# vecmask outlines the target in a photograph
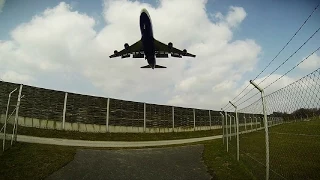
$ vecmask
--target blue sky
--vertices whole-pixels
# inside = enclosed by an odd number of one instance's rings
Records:
[[[241,7],[246,11],[246,16],[239,26],[232,29],[233,35],[232,41],[238,40],[253,39],[261,48],[261,53],[259,54],[257,63],[253,71],[244,72],[237,86],[242,86],[244,80],[253,78],[261,71],[286,43],[309,15],[319,2],[315,0],[308,0],[304,1],[298,0],[265,1],[247,0],[230,0],[226,1],[222,0],[208,0],[206,5],[207,15],[214,14],[218,12],[225,14],[229,11],[229,6],[236,6]],[[29,1],[7,0],[4,6],[3,11],[0,15],[0,40],[7,41],[11,40],[10,32],[22,23],[29,22],[33,16],[40,14],[47,8],[53,8],[58,5],[60,1],[56,0],[37,0]],[[314,14],[296,37],[284,51],[260,77],[264,76],[271,72],[302,44],[314,31],[320,27],[320,7]],[[71,5],[73,9],[94,18],[99,23],[94,26],[94,30],[98,32],[102,30],[106,25],[103,18],[103,1],[98,0],[92,1],[88,1],[66,0],[65,2]],[[307,45],[281,68],[276,73],[283,74],[298,62],[318,47],[320,40],[320,33],[317,33],[314,38],[309,41]],[[90,79],[82,78],[82,74],[77,74],[72,77],[76,78],[77,87],[83,86],[82,92],[100,94],[106,94],[97,88],[93,88]],[[49,73],[38,79],[38,84],[53,87],[51,82],[57,82],[64,76],[56,75],[60,78],[55,78]],[[296,69],[291,75],[291,77],[300,77],[309,73],[309,71],[301,70]],[[146,0],[141,2],[150,3],[153,7],[158,7],[158,2]],[[61,83],[54,89],[60,89],[64,86],[68,86],[68,82],[66,79],[65,83]],[[65,90],[77,90],[70,87]],[[45,79],[51,79],[51,81],[45,81]],[[216,34],[212,34],[213,39]],[[188,9],[184,10],[187,14]],[[70,80],[75,82],[75,79]],[[206,31],[206,29],[201,30]]]

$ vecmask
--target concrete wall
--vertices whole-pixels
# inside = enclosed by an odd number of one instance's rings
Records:
[[[44,129],[51,129],[62,130],[62,122],[49,120],[44,120],[33,118],[21,117],[21,115],[18,119],[18,124],[21,126],[28,127],[32,127]],[[105,133],[106,131],[106,125],[75,123],[65,122],[65,130],[70,131],[88,132],[99,133]],[[118,126],[115,126],[109,125],[109,132],[114,133],[143,133],[144,131],[143,127]],[[194,130],[198,131],[214,129],[221,129],[221,126],[207,126],[201,126],[203,127],[190,128],[178,127],[174,128],[174,132],[183,132],[194,131]],[[164,133],[173,132],[173,128],[152,128],[146,127],[146,133]],[[12,116],[7,123],[12,124],[14,123],[14,116]],[[3,113],[0,118],[1,119],[0,123],[4,123],[5,116]]]
[[[62,122],[49,120],[42,120],[40,119],[23,117],[19,116],[18,121],[18,125],[26,127],[32,127],[44,129],[50,129],[63,130]],[[107,130],[106,125],[93,124],[75,123],[65,122],[65,130],[68,131],[90,132],[95,133],[106,133]],[[109,132],[114,133],[144,133],[143,127],[121,126],[117,126],[109,125]],[[220,129],[223,127],[219,125],[212,126],[198,126],[194,128],[192,127],[184,128],[186,127],[175,127],[174,132],[181,132],[200,131],[207,130]],[[146,127],[146,133],[164,133],[173,132],[172,128],[154,128]],[[0,116],[0,123],[4,123],[5,113]],[[9,125],[14,123],[14,116],[13,116],[8,120]],[[251,122],[246,123],[247,129],[251,129]],[[259,127],[264,125],[257,121],[257,128],[261,128]],[[252,122],[252,128],[255,129],[256,122]],[[234,124],[231,125],[232,133],[234,130]],[[274,125],[270,120],[268,125]],[[244,124],[239,124],[239,127],[246,125]]]

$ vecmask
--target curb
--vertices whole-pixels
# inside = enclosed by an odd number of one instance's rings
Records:
[[[32,143],[45,144],[55,145],[68,146],[94,147],[138,147],[159,146],[173,145],[191,143],[205,141],[217,139],[221,139],[222,135],[213,136],[197,138],[185,139],[171,140],[149,141],[100,141],[78,140],[64,139],[56,138],[52,138],[38,137],[21,135],[17,135],[17,141],[20,142]],[[12,135],[13,134],[7,134],[6,139],[10,140]],[[3,133],[2,135],[1,133],[0,138],[3,139]]]

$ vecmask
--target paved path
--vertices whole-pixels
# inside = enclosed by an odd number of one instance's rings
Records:
[[[17,141],[20,142],[34,143],[45,144],[59,145],[68,146],[72,146],[93,147],[143,147],[171,145],[180,144],[199,142],[204,141],[216,139],[221,139],[222,135],[198,138],[185,139],[173,140],[149,141],[99,141],[77,140],[65,139],[53,138],[35,137],[31,136],[19,135],[17,137]],[[11,139],[11,134],[7,134],[7,139]],[[3,134],[0,134],[1,139],[3,139]]]
[[[172,180],[188,179],[193,180],[208,180],[212,178],[207,171],[206,167],[202,160],[202,154],[204,147],[203,145],[194,145],[191,146],[163,148],[118,150],[97,150],[79,149],[75,155],[75,159],[65,166],[48,177],[47,180],[88,179],[97,180],[101,179],[116,180],[134,179],[145,180]]]
[[[57,145],[68,146],[94,147],[150,147],[170,145],[182,144],[198,142],[217,139],[221,139],[222,135],[211,136],[207,137],[196,138],[184,139],[170,140],[148,141],[100,141],[78,140],[54,138],[37,137],[22,135],[18,135],[17,137],[17,141],[20,142],[34,143],[45,144]],[[241,132],[238,134],[244,134],[256,131],[257,130],[249,130]],[[11,134],[7,134],[6,138],[11,141]],[[3,139],[3,135],[1,132],[0,137],[0,139]],[[263,126],[262,128],[258,128],[258,130],[260,130],[264,129]],[[233,133],[230,135],[234,136],[237,134]]]

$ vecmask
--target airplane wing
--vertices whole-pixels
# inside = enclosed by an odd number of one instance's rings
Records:
[[[123,58],[130,57],[130,54],[137,54],[136,56],[136,58],[140,58],[144,58],[143,53],[143,48],[141,40],[138,41],[130,46],[126,43],[124,44],[125,48],[119,52],[115,50],[113,54],[108,57],[112,58],[121,56]],[[139,57],[137,55],[141,55]]]
[[[170,43],[167,45],[155,39],[154,38],[155,49],[158,53],[162,52],[163,53],[171,53],[171,56],[175,57],[179,57],[181,58],[183,56],[195,57],[197,56],[189,53],[184,49],[185,50],[180,50],[176,48],[173,47],[171,42],[171,46],[169,46]]]

